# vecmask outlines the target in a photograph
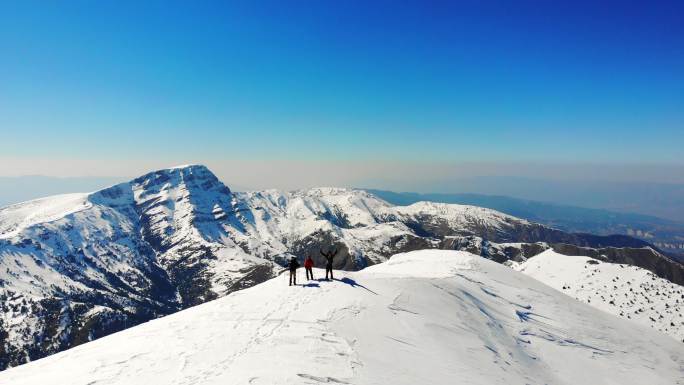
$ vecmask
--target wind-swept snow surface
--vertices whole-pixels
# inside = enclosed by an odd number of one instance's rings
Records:
[[[680,343],[648,328],[620,319],[575,300],[527,276],[490,261],[464,252],[431,250],[396,255],[387,262],[355,273],[335,272],[340,281],[303,281],[303,285],[288,287],[285,275],[216,300],[0,373],[0,383],[17,385],[70,384],[77,385],[134,384],[324,384],[684,384],[684,349]]]

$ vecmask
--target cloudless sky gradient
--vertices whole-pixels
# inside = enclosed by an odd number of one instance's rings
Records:
[[[202,161],[211,163],[287,161],[306,163],[353,160],[363,162],[446,164],[465,162],[551,164],[667,165],[681,171],[684,158],[684,2],[580,1],[60,1],[0,1],[0,144],[1,176],[24,164],[42,164],[24,171],[52,175],[78,174],[79,170],[60,170],[60,160],[70,159],[92,165],[122,162],[168,164]]]

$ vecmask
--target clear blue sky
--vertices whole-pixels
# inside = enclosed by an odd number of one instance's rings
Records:
[[[199,160],[218,162],[234,159],[313,162],[350,159],[383,162],[494,162],[648,164],[684,164],[684,2],[579,1],[447,1],[443,2],[295,1],[196,1],[0,1],[0,157],[13,162],[31,162],[33,158],[52,159],[74,158],[95,164],[153,158],[171,164]],[[47,166],[29,171],[48,175],[64,173]]]

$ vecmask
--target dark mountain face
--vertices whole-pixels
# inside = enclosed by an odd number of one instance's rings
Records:
[[[254,285],[277,275],[285,261],[293,255],[301,259],[311,254],[318,266],[324,265],[320,250],[339,250],[334,263],[336,269],[357,270],[382,261],[399,252],[432,248],[465,250],[500,262],[524,260],[552,247],[561,252],[598,255],[608,260],[642,266],[674,282],[682,284],[681,266],[667,259],[643,241],[624,236],[607,237],[568,233],[480,207],[425,203],[398,208],[362,190],[324,188],[286,193],[275,191],[233,193],[204,166],[190,166],[157,171],[95,193],[52,197],[0,209],[0,368],[19,365],[126,328]]]
[[[684,264],[684,254],[674,253],[668,253],[667,255],[672,259],[675,261],[679,262],[680,264]]]

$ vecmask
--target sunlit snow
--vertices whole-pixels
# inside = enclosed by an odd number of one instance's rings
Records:
[[[485,259],[464,252],[432,250],[395,255],[390,261],[359,272],[336,272],[339,280],[331,281],[303,281],[297,286],[289,287],[284,275],[256,286],[16,368],[0,373],[0,383],[19,385],[67,384],[80,385],[186,384],[446,384],[682,384],[683,344],[648,328],[618,318],[580,302],[532,278]]]

